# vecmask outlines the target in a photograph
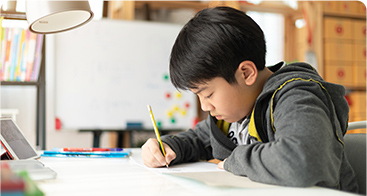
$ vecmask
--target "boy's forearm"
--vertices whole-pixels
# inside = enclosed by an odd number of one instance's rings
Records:
[[[205,146],[197,136],[194,132],[193,130],[188,130],[188,131],[180,133],[176,135],[164,136],[162,137],[162,141],[169,145],[176,154],[176,159],[171,164],[198,161],[204,159],[208,159],[212,158],[211,153],[211,147]]]
[[[173,164],[193,161],[213,159],[212,153],[212,149],[210,144],[209,133],[210,129],[209,122],[209,116],[208,119],[200,122],[196,125],[195,129],[190,129],[184,132],[179,133],[176,135],[166,136],[162,136],[162,141],[168,144],[173,150],[176,154],[176,158],[173,162]]]

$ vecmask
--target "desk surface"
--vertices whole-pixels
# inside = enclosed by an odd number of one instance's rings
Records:
[[[62,195],[143,195],[189,195],[208,195],[212,196],[216,195],[220,196],[227,195],[246,194],[267,195],[278,195],[287,196],[285,195],[298,196],[307,195],[338,196],[355,195],[344,192],[319,187],[303,188],[276,187],[268,188],[229,188],[208,186],[200,182],[155,172],[149,169],[136,164],[128,158],[65,158],[43,157],[39,160],[58,173],[57,179],[37,182],[38,186],[47,196]],[[132,158],[139,158],[141,155],[141,149],[132,149]]]

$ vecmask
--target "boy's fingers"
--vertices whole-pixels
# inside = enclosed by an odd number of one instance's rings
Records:
[[[164,166],[166,164],[165,161],[165,159],[162,153],[159,143],[156,139],[150,139],[150,141],[149,150],[152,157],[151,164],[155,166],[153,167],[157,167]]]
[[[224,160],[218,163],[218,168],[220,169],[224,169],[224,163],[226,160],[225,158]]]
[[[160,167],[171,164],[169,163],[176,158],[176,155],[174,151],[167,144],[163,143],[163,148],[164,146],[166,156],[164,157],[160,146],[158,141],[156,139],[152,138],[151,137],[142,147],[142,156],[144,164],[148,166],[149,167]]]
[[[159,146],[158,146],[159,148],[157,148],[151,149],[151,152],[160,165],[158,166],[162,166],[166,165],[165,157],[163,156],[162,152]]]
[[[160,147],[156,139],[150,138],[142,147],[142,156],[144,164],[148,166],[149,167],[158,167],[162,166],[166,164],[163,156],[161,150],[160,152]]]
[[[167,165],[171,165],[170,164],[175,158],[176,157],[172,156],[172,154],[168,154],[167,156],[166,154],[166,159]]]
[[[176,155],[174,151],[167,145],[165,147],[166,152],[166,156],[165,159],[167,164],[169,165],[171,162],[172,161],[176,158]]]
[[[217,164],[219,165],[217,165],[219,169],[224,169],[223,164],[224,166],[224,162],[222,161]]]

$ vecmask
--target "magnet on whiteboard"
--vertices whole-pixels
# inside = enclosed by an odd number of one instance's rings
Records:
[[[182,95],[180,92],[176,92],[175,95],[176,98],[179,99],[183,96]]]

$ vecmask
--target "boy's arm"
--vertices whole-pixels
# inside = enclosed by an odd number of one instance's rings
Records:
[[[259,142],[248,145],[238,146],[224,163],[224,168],[229,171],[237,175],[244,175],[255,181],[281,185],[306,187],[304,186],[322,185],[330,187],[337,187],[339,180],[339,173],[340,167],[343,157],[343,146],[337,137],[336,131],[341,129],[333,130],[331,118],[334,114],[326,104],[328,99],[321,89],[311,85],[307,87],[291,89],[281,94],[274,109],[274,126],[276,130],[274,134],[274,140],[267,143],[263,143]]]
[[[207,160],[213,158],[212,153],[212,149],[210,143],[210,120],[209,122],[210,115],[207,119],[200,122],[196,125],[195,129],[190,129],[184,132],[179,133],[175,135],[162,136],[162,141],[170,146],[176,154],[176,159],[172,161],[172,164],[179,163],[196,161],[201,160]]]

